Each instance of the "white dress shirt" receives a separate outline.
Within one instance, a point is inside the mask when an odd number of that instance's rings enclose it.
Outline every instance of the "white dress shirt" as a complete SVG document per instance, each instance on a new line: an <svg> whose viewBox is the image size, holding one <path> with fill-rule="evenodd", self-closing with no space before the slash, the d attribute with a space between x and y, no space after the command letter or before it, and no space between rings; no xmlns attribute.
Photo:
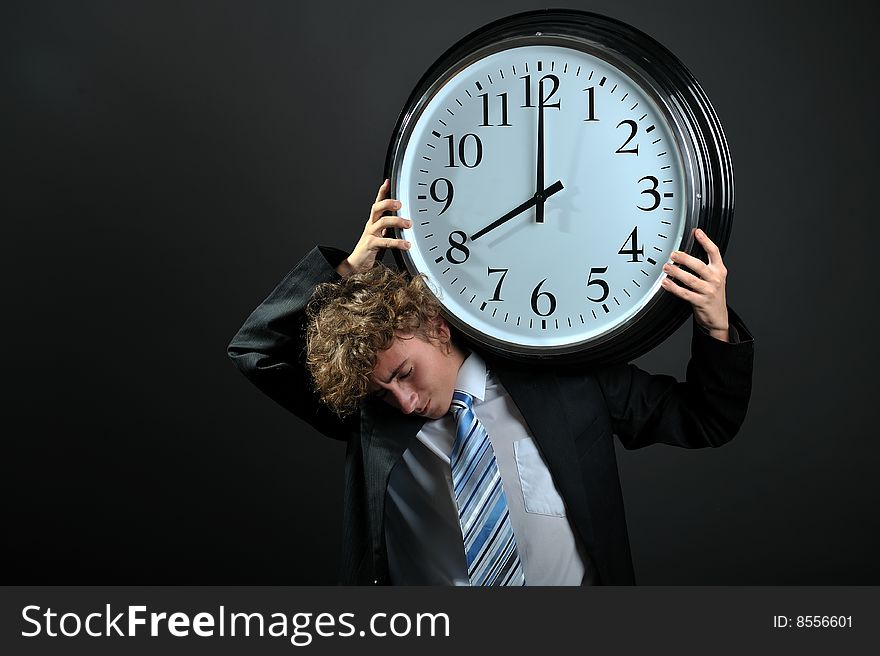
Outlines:
<svg viewBox="0 0 880 656"><path fill-rule="evenodd" d="M541 453L518 409L496 376L487 370L485 363L476 353L470 353L459 370L455 387L474 397L473 411L486 429L495 454L509 508L511 525L516 539L527 585L581 585L595 581L594 569L566 514L566 510ZM455 420L451 414L440 419L427 421L390 474L385 507L385 533L391 580L396 585L470 585L458 513L451 480L450 455L455 437Z"/></svg>

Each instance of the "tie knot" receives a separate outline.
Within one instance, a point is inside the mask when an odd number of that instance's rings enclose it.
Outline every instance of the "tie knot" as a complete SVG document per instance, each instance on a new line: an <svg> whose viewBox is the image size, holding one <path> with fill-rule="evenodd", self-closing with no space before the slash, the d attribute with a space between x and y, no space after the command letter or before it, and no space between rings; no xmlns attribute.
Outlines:
<svg viewBox="0 0 880 656"><path fill-rule="evenodd" d="M463 410L466 409L472 410L474 397L466 392L459 390L454 390L453 397L450 409L450 413L456 416Z"/></svg>

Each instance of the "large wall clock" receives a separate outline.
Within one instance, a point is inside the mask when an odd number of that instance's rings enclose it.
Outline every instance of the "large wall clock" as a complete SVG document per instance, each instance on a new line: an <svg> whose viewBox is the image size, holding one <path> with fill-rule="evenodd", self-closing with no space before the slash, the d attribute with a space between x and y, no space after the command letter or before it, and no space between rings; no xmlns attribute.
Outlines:
<svg viewBox="0 0 880 656"><path fill-rule="evenodd" d="M717 115L695 78L675 56L647 35L619 21L594 14L568 10L541 10L503 18L470 34L445 52L416 85L397 122L386 159L386 175L392 180L391 196L402 200L402 214L414 220L412 227L399 232L413 247L397 256L412 274L424 273L439 297L445 317L468 338L497 353L520 359L600 363L630 359L647 351L673 332L690 313L690 306L661 289L662 267L674 249L705 256L693 237L693 228L702 227L724 253L730 232L733 206L733 179L729 150Z"/></svg>

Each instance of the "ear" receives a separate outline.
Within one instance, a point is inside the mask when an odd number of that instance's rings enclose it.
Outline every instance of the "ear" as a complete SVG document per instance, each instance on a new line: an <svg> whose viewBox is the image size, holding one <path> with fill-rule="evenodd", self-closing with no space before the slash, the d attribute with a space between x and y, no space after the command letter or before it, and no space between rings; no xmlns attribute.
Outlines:
<svg viewBox="0 0 880 656"><path fill-rule="evenodd" d="M439 336L442 342L447 343L451 342L451 334L449 326L445 319L441 316L438 315L434 320L438 336Z"/></svg>

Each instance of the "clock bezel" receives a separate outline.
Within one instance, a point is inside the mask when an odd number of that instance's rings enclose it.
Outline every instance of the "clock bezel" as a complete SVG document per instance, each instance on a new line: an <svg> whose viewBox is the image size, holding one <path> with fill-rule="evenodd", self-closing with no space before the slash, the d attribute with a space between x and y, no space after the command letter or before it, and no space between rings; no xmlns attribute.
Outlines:
<svg viewBox="0 0 880 656"><path fill-rule="evenodd" d="M693 228L699 227L706 231L724 254L729 239L733 210L733 175L729 149L714 108L690 71L665 47L632 26L598 14L574 10L538 10L502 18L466 36L444 53L425 73L409 97L396 123L386 156L385 177L392 180L391 197L397 197L396 180L405 153L399 147L410 130L413 117L418 117L436 89L471 63L498 51L522 45L561 45L587 52L626 74L657 104L676 137L686 177L687 201L683 238L676 248L705 259L693 237ZM440 298L444 317L462 336L495 353L518 360L601 364L629 360L650 350L674 332L690 315L690 305L659 288L633 315L610 330L588 339L557 346L531 346L504 342L478 330L447 310ZM393 250L398 265L414 276L419 273L406 251Z"/></svg>

